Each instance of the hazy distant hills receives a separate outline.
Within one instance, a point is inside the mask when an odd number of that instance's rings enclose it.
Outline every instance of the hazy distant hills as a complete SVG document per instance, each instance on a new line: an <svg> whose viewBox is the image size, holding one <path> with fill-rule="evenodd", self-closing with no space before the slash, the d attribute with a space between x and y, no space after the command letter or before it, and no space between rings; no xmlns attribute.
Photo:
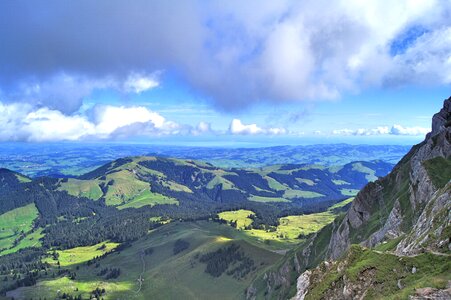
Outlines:
<svg viewBox="0 0 451 300"><path fill-rule="evenodd" d="M220 167L259 167L278 164L317 164L325 166L338 165L343 165L355 161L362 161L381 160L393 164L397 163L410 148L410 146L390 145L360 145L338 144L317 144L319 145L296 146L281 146L262 148L214 149L210 148L174 148L169 150L163 149L156 149L149 154L155 155L203 160Z"/></svg>
<svg viewBox="0 0 451 300"><path fill-rule="evenodd" d="M394 164L409 150L410 146L386 145L356 145L340 144L300 146L285 146L261 148L216 148L157 146L138 144L73 144L69 143L49 144L11 144L5 143L0 150L0 167L8 168L29 176L47 176L60 177L81 175L116 159L132 156L148 155L200 160L210 163L215 166L222 167L252 168L280 164L317 164L325 166L342 165L355 161L366 161L379 160Z"/></svg>

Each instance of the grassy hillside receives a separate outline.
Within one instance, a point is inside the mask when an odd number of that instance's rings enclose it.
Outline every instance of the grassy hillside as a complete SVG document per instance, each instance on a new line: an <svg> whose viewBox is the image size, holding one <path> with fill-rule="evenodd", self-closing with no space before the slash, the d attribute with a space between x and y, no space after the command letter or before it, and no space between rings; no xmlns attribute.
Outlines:
<svg viewBox="0 0 451 300"><path fill-rule="evenodd" d="M414 294L416 289L425 287L445 289L451 277L451 263L448 256L426 253L411 257L407 256L401 257L385 252L368 249L353 245L344 259L328 265L323 264L313 271L311 279L311 285L305 299L325 299L343 294L343 284L347 285L349 289L353 288L363 293L365 299L405 299ZM363 296L363 294L351 294L350 298L357 298Z"/></svg>
<svg viewBox="0 0 451 300"><path fill-rule="evenodd" d="M433 183L436 188L441 188L445 186L449 181L451 177L451 156L447 159L441 157L437 157L424 162L423 163Z"/></svg>
<svg viewBox="0 0 451 300"><path fill-rule="evenodd" d="M150 191L151 185L147 182L141 180L139 176L143 174L148 175L153 175L160 179L165 178L165 174L155 171L147 169L137 164L144 160L141 158L136 158L123 164L119 161L112 162L97 170L93 171L91 176L85 176L81 178L91 177L88 179L70 179L60 181L57 189L66 191L71 195L81 197L86 197L90 199L97 200L103 198L108 206L115 206L119 209L132 208L139 208L145 206L151 206L165 204L178 204L178 201L174 198ZM171 190L186 192L191 193L189 188L172 181L165 181L164 185ZM154 160L150 156L147 160Z"/></svg>
<svg viewBox="0 0 451 300"><path fill-rule="evenodd" d="M100 181L94 180L81 180L70 178L66 181L61 181L58 190L67 191L71 195L78 197L85 197L94 200L98 200L103 194L101 189L99 186Z"/></svg>
<svg viewBox="0 0 451 300"><path fill-rule="evenodd" d="M28 205L14 209L1 215L0 216L0 249L5 249L15 246L14 242L21 237L29 233L32 228L33 221L38 217L38 210L34 204L30 204Z"/></svg>
<svg viewBox="0 0 451 300"><path fill-rule="evenodd" d="M80 179L71 179L60 181L57 190L65 190L71 195L89 198L95 200L100 198L104 199L106 204L120 208L137 208L148 205L177 204L179 200L175 195L203 193L202 189L210 190L214 197L219 198L229 197L230 192L238 192L251 201L265 203L293 203L311 199L320 201L355 195L358 190L369 181L387 173L390 166L381 162L370 163L366 162L356 162L344 166L327 168L319 165L278 165L246 170L234 169L222 169L200 161L142 156L117 160L80 177Z"/></svg>
<svg viewBox="0 0 451 300"><path fill-rule="evenodd" d="M136 299L165 299L176 298L181 295L188 299L210 299L214 298L229 299L241 298L244 294L245 288L249 285L252 278L263 271L277 261L282 255L255 246L240 238L230 227L210 222L184 223L175 222L162 227L149 233L149 235L133 243L131 247L112 253L88 266L86 262L94 257L114 248L115 244L105 243L106 247L102 250L98 250L103 244L95 245L91 247L81 247L62 251L58 251L61 268L75 272L76 276L72 279L68 276L41 279L34 287L23 287L8 293L8 296L18 298L40 297L50 299L65 293L75 296L80 295L84 298L88 298L90 293L98 287L107 291L101 296L105 299ZM254 266L248 274L241 278L237 278L224 272L218 278L205 272L206 264L200 261L200 256L225 248L232 244L237 245L244 256L252 258ZM118 278L108 280L103 276L95 275L105 268L120 268L120 274ZM179 239L189 243L187 248L174 255L174 245ZM229 266L228 270L232 271L237 264Z"/></svg>
<svg viewBox="0 0 451 300"><path fill-rule="evenodd" d="M25 235L19 241L16 245L9 248L0 252L0 255L5 255L17 252L19 250L31 247L41 247L42 245L41 238L45 237L44 236L43 232L44 228L39 228L35 230L30 232L29 232Z"/></svg>

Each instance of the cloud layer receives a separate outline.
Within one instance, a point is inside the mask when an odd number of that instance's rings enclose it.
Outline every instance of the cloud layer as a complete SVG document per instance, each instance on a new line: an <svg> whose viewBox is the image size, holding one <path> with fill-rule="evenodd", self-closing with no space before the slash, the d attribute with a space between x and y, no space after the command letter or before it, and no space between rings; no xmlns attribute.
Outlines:
<svg viewBox="0 0 451 300"><path fill-rule="evenodd" d="M136 107L110 106L110 105L94 107L90 114L93 117L90 119L83 115L66 115L57 110L52 110L46 107L37 109L28 104L2 104L0 101L0 125L2 129L0 132L0 141L27 141L31 142L58 141L66 140L73 141L77 140L108 139L137 136L155 136L175 134L181 134L187 128L174 122L167 120L159 114L144 107Z"/></svg>
<svg viewBox="0 0 451 300"><path fill-rule="evenodd" d="M238 119L233 119L230 124L228 132L233 135L256 135L260 134L273 135L286 134L287 130L284 128L264 128L260 127L256 124L244 124Z"/></svg>
<svg viewBox="0 0 451 300"><path fill-rule="evenodd" d="M30 104L17 103L7 104L0 102L0 141L18 141L35 142L58 141L103 140L127 139L135 137L182 136L229 136L233 135L252 136L260 135L277 136L304 136L305 132L290 131L282 127L274 127L243 123L240 119L233 119L227 129L214 130L209 122L200 121L196 127L168 120L159 113L142 106L126 106L97 105L84 112L68 115L56 110L45 107L37 108ZM429 128L415 127L406 127L396 124L390 127L385 126L369 129L339 129L331 131L331 135L354 136L396 135L413 136L421 136L429 132ZM316 131L306 134L315 135L324 135L327 133Z"/></svg>
<svg viewBox="0 0 451 300"><path fill-rule="evenodd" d="M352 136L350 135L357 136L362 136L385 135L396 135L415 136L419 136L426 135L431 129L416 126L414 127L404 127L400 125L396 124L391 127L385 126L380 126L375 128L369 129L362 128L358 129L345 129L333 130L332 134L337 135Z"/></svg>
<svg viewBox="0 0 451 300"><path fill-rule="evenodd" d="M178 2L141 0L126 2L117 0L41 1L28 2L19 0L0 2L0 81L1 101L41 104L65 112L75 112L83 99L96 89L112 88L130 93L138 93L158 85L158 78L149 75L158 70L174 71L200 93L211 99L220 107L233 110L261 101L311 100L336 98L346 91L355 91L374 86L399 85L412 83L451 84L451 33L450 2L437 0L365 1L349 0L333 1L211 1L187 0Z"/></svg>

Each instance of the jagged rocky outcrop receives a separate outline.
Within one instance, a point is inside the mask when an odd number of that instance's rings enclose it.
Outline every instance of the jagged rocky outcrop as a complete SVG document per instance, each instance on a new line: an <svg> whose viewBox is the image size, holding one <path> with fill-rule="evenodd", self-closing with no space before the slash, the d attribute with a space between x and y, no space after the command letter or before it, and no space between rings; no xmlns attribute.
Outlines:
<svg viewBox="0 0 451 300"><path fill-rule="evenodd" d="M449 210L451 196L448 183L443 187L434 184L431 173L445 171L442 169L428 170L424 163L434 159L440 158L446 161L451 157L451 98L445 100L444 105L440 112L434 115L432 123L432 130L421 144L415 146L400 162L389 175L373 183L368 184L357 196L340 225L333 232L328 248L327 258L337 259L348 249L351 243L359 243L368 247L373 247L385 239L389 239L408 234L397 247L397 253L414 254L422 251L426 240L432 238L426 236L428 231L432 229L434 223L440 223L440 229L435 228L438 236L448 224L449 216L442 220L434 220L443 216L439 212Z"/></svg>
<svg viewBox="0 0 451 300"><path fill-rule="evenodd" d="M284 278L284 282L291 281L285 285L278 282L277 291L267 280L268 286L264 294L265 298L285 299L293 292L292 285L297 284L295 299L302 299L307 295L312 272L304 270L317 266L323 260L337 260L342 258L354 243L366 247L374 247L383 242L395 239L399 242L393 251L393 255L415 255L423 252L446 253L451 251L450 236L451 212L451 97L444 101L442 109L432 118L432 129L423 142L413 147L410 151L397 165L389 175L365 186L356 197L345 216L326 227L314 237L303 245L293 254L299 264L295 267L302 275L294 278L290 272L284 272L290 264L290 258L280 269L266 273L266 278ZM349 286L343 280L343 292L334 299L354 298L357 287ZM361 282L359 286L365 286L369 282Z"/></svg>
<svg viewBox="0 0 451 300"><path fill-rule="evenodd" d="M442 172L444 169L428 170L424 163L433 159L440 158L447 160L451 155L451 98L444 101L443 109L433 117L432 130L427 136L424 142L412 148L408 155L396 166L393 172L384 178L368 185L359 193L341 224L333 233L329 246L328 258L337 259L348 249L351 243L359 243L369 247L373 247L385 239L389 239L404 235L408 235L399 244L396 251L401 254L413 254L423 251L426 240L437 238L446 226L448 226L449 216L444 219L440 212L449 210L451 202L449 183L442 188L433 183L430 172ZM433 236L427 234L433 227L433 223L440 223L440 228L435 228L437 234ZM444 220L434 220L440 217ZM370 235L366 235L367 231Z"/></svg>

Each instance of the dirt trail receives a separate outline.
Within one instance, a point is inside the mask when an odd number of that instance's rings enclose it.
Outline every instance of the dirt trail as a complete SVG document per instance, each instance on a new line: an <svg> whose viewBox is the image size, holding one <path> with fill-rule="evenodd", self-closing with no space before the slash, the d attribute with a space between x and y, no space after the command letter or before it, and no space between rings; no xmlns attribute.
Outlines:
<svg viewBox="0 0 451 300"><path fill-rule="evenodd" d="M140 253L140 257L142 264L142 272L140 274L139 278L137 280L139 284L139 287L135 292L137 295L141 290L144 279L143 276L145 272L146 264L145 266L144 254L145 256L144 252L142 252Z"/></svg>

